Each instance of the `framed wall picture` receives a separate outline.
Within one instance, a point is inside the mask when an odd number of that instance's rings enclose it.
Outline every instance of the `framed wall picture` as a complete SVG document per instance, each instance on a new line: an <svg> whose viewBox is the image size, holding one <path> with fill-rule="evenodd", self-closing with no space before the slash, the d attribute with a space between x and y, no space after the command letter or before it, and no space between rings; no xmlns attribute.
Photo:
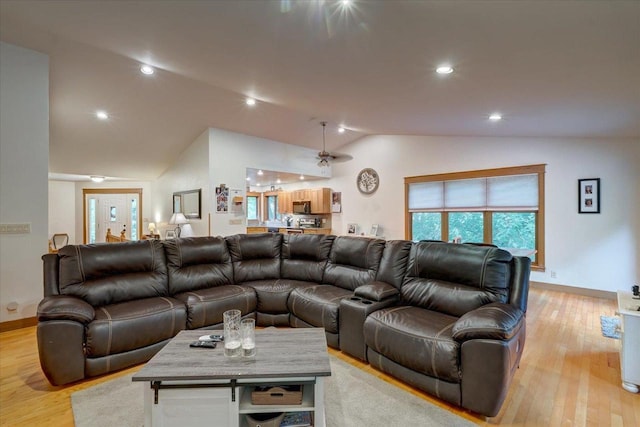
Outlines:
<svg viewBox="0 0 640 427"><path fill-rule="evenodd" d="M334 213L340 213L341 211L341 192L333 192L332 195L332 201L331 212Z"/></svg>
<svg viewBox="0 0 640 427"><path fill-rule="evenodd" d="M377 236L378 232L379 225L377 224L372 224L370 232L371 237L372 236Z"/></svg>
<svg viewBox="0 0 640 427"><path fill-rule="evenodd" d="M353 235L357 235L358 225L354 223L351 223L347 225L347 233Z"/></svg>
<svg viewBox="0 0 640 427"><path fill-rule="evenodd" d="M587 179L578 179L578 201L579 202L578 213L600 213L600 178L591 178Z"/></svg>

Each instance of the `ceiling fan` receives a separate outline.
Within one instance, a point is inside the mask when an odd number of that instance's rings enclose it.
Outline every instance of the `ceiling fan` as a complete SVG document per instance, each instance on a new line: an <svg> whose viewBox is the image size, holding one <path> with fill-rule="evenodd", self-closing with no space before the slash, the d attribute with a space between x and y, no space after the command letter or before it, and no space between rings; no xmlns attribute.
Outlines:
<svg viewBox="0 0 640 427"><path fill-rule="evenodd" d="M317 159L319 159L318 166L323 167L328 167L330 164L330 162L342 162L347 161L352 159L353 157L349 155L336 153L330 153L326 151L326 147L325 134L327 122L323 121L319 123L322 125L323 133L323 146L322 151L318 152Z"/></svg>

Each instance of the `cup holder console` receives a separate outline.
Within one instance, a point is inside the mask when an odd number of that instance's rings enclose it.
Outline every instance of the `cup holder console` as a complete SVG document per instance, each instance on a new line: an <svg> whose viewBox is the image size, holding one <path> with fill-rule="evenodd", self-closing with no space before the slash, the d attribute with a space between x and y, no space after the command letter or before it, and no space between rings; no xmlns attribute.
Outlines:
<svg viewBox="0 0 640 427"><path fill-rule="evenodd" d="M367 349L364 340L363 327L366 317L372 312L391 305L396 301L392 298L384 301L374 301L354 295L340 301L340 317L341 319L339 327L340 339L340 349L344 352L362 360L366 361L366 353Z"/></svg>

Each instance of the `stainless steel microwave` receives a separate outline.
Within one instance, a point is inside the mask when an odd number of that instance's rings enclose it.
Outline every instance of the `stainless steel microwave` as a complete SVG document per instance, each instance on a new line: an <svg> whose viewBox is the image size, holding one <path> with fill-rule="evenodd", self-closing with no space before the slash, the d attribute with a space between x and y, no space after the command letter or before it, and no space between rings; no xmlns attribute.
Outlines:
<svg viewBox="0 0 640 427"><path fill-rule="evenodd" d="M293 204L293 213L296 214L310 214L311 212L310 201L294 201Z"/></svg>

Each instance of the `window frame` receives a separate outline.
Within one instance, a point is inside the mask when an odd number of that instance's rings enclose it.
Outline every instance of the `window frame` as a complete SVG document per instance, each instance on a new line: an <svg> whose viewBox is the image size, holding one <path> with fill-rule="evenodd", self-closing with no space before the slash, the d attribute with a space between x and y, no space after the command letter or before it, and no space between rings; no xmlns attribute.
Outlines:
<svg viewBox="0 0 640 427"><path fill-rule="evenodd" d="M262 221L262 211L261 194L263 193L247 191L246 195L247 203L247 210L246 214L247 216L247 220L255 221L256 220ZM248 201L250 197L255 197L256 199L256 218L249 218L248 209L249 202Z"/></svg>
<svg viewBox="0 0 640 427"><path fill-rule="evenodd" d="M266 191L261 193L263 198L263 221L279 221L278 215L282 215L281 214L278 209L278 197L279 191ZM277 218L270 219L269 216L268 198L276 196L275 213Z"/></svg>
<svg viewBox="0 0 640 427"><path fill-rule="evenodd" d="M535 229L536 251L535 262L532 262L532 270L545 271L545 240L544 222L545 213L544 180L546 168L546 164L536 164L521 166L478 170L408 177L404 177L405 203L405 239L412 240L412 214L417 210L409 211L409 190L410 184L438 181L446 181L516 175L536 174L538 179L538 210L518 210L517 212L535 212ZM490 210L479 210L483 215L483 230L484 242L491 243L493 234L492 223L492 216L494 212L516 212L512 209L494 209ZM436 210L430 209L423 212L437 212L441 214L441 235L443 241L448 241L449 225L448 210ZM464 212L475 211L474 209L459 209Z"/></svg>

